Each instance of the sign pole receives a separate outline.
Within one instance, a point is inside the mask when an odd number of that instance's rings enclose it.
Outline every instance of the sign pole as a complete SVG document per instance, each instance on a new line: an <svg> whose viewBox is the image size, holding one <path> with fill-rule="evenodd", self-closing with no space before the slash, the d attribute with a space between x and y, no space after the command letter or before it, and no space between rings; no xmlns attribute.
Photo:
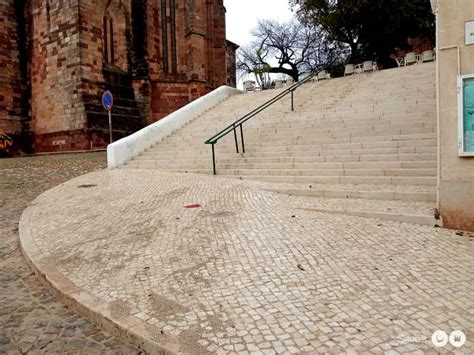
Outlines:
<svg viewBox="0 0 474 355"><path fill-rule="evenodd" d="M110 143L113 143L112 125L112 114L111 110L108 111L109 125L109 129Z"/></svg>
<svg viewBox="0 0 474 355"><path fill-rule="evenodd" d="M112 120L112 115L111 110L112 112L113 102L114 102L112 93L109 91L105 91L102 96L102 105L107 112L108 112L109 130L109 139L110 143L109 144L113 143L113 139Z"/></svg>

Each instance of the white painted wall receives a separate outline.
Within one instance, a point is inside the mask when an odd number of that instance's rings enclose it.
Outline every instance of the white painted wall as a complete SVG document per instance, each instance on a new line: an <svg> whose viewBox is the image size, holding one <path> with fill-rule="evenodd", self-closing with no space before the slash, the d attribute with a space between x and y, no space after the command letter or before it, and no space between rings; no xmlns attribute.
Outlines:
<svg viewBox="0 0 474 355"><path fill-rule="evenodd" d="M194 101L157 122L152 124L133 134L111 144L107 148L107 152L108 168L115 168L143 152L152 146L160 142L175 131L181 128L186 124L234 94L241 94L242 92L234 88L226 86L222 86L206 95Z"/></svg>

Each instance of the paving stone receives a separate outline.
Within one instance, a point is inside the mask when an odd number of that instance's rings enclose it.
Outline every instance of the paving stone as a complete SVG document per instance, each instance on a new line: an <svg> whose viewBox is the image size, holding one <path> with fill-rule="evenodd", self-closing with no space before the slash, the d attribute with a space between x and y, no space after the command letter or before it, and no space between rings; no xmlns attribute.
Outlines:
<svg viewBox="0 0 474 355"><path fill-rule="evenodd" d="M264 189L260 183L194 174L184 174L146 170L117 170L94 172L67 182L41 195L31 208L30 227L40 253L62 274L83 290L107 302L119 302L154 328L157 318L163 328L174 332L177 343L190 332L198 330L195 344L203 339L210 344L207 350L219 353L238 351L237 344L244 344L250 353L277 352L276 345L265 337L279 341L278 349L291 353L311 352L328 353L344 353L349 349L362 353L387 351L381 346L388 343L391 350L401 353L418 350L426 352L435 350L429 341L397 342L401 334L407 339L430 339L433 329L471 331L474 317L474 286L472 279L474 244L468 234L461 236L452 231L411 224L310 212L300 209L310 203L310 199L274 193ZM463 350L474 350L470 339ZM97 185L87 189L77 188L82 185ZM189 209L184 206L199 204L199 208ZM114 340L104 343L113 348ZM47 216L56 216L57 224ZM250 334L239 333L243 328Z"/></svg>
<svg viewBox="0 0 474 355"><path fill-rule="evenodd" d="M103 332L88 321L73 314L61 304L53 300L28 266L20 251L18 240L18 222L23 209L38 195L44 191L79 175L105 167L105 153L42 156L10 159L0 159L0 205L1 209L0 230L0 354L41 354L45 353L62 354L85 354L116 353L137 354L141 352L123 343L116 350L104 344L104 340L112 338L109 334Z"/></svg>

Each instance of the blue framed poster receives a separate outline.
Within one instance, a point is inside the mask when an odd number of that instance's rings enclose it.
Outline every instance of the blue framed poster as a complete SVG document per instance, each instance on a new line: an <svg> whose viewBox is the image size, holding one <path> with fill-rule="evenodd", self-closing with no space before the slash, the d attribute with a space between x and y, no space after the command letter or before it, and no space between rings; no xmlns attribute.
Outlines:
<svg viewBox="0 0 474 355"><path fill-rule="evenodd" d="M474 74L471 75L466 75L460 76L458 80L459 96L459 156L474 156Z"/></svg>

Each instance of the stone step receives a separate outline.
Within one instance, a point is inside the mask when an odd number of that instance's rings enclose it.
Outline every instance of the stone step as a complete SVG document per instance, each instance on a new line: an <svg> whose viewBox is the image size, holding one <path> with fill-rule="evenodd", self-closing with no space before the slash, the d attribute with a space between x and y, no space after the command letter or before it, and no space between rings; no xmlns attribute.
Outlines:
<svg viewBox="0 0 474 355"><path fill-rule="evenodd" d="M287 176L377 176L392 177L396 176L403 177L436 177L437 169L348 169L306 169L292 168L288 169L280 168L267 169L259 168L237 168L234 166L224 166L221 164L218 168L219 174L224 175L234 175L245 176L249 175L272 176L278 176L282 175ZM166 171L170 171L194 173L207 173L209 170L208 166L202 169L192 166L185 168L176 168L172 166L168 166L158 165L156 161L144 160L138 161L138 167L143 168L149 168L158 169Z"/></svg>
<svg viewBox="0 0 474 355"><path fill-rule="evenodd" d="M355 131L353 132L349 129L326 132L323 131L312 133L310 126L305 130L275 128L266 130L254 130L250 128L244 128L244 139L249 138L264 138L273 136L285 138L286 137L297 136L304 134L308 137L313 137L314 139L335 138L362 137L368 137L404 135L435 133L437 132L436 128L433 124L431 127L405 128L392 128L381 131L367 130ZM203 141L212 137L219 132L213 131L200 131L199 135ZM240 136L240 131L238 128L236 132L239 138ZM233 135L232 130L226 135L229 136ZM183 136L186 137L186 132L182 132Z"/></svg>
<svg viewBox="0 0 474 355"><path fill-rule="evenodd" d="M306 136L278 137L273 136L256 138L248 137L244 138L246 146L250 145L254 147L264 147L278 145L305 145L318 147L326 149L351 149L374 148L420 147L437 146L437 139L431 139L395 140L389 140L381 138L375 141L375 137L370 137L372 141L366 141L362 139L352 142L350 138L322 138ZM166 141L166 145L170 147L195 147L203 144L203 138L193 138L188 140L182 139L168 139ZM223 138L218 144L219 147L226 147L235 146L234 136L231 134L230 138ZM162 145L158 145L149 149L158 150ZM239 135L237 138L239 145L241 145L241 139Z"/></svg>
<svg viewBox="0 0 474 355"><path fill-rule="evenodd" d="M357 185L350 185L354 187L350 190L333 189L318 187L320 188L269 188L265 190L295 196L319 197L334 198L380 200L394 200L418 202L435 203L437 196L434 189L430 192L398 191L376 190L368 191L361 188L357 188Z"/></svg>
<svg viewBox="0 0 474 355"><path fill-rule="evenodd" d="M296 128L300 126L331 128L344 128L353 127L357 128L362 126L408 124L423 122L424 123L431 123L436 122L436 113L434 109L429 111L416 112L408 114L402 115L398 113L388 115L372 114L359 115L355 118L350 116L331 113L328 118L314 113L301 114L300 112L292 112L287 114L277 113L262 113L256 116L246 123L245 127L250 127L254 124L263 130L267 127L271 127L275 126ZM218 124L233 123L239 116L229 112L224 112L215 117L205 115L191 122L187 125L204 129L208 128L207 124L212 123Z"/></svg>
<svg viewBox="0 0 474 355"><path fill-rule="evenodd" d="M325 176L335 177L344 176L371 177L430 177L436 177L436 169L349 169L244 169L228 168L219 166L218 170L220 175L230 175L247 176L256 174L262 176L314 176L318 177ZM200 173L204 174L209 172L209 168L201 169L197 169L193 167L186 169L175 169L171 167L161 168L159 170L168 171L195 173ZM139 162L139 168L150 168L157 169L156 163L152 162Z"/></svg>
<svg viewBox="0 0 474 355"><path fill-rule="evenodd" d="M336 162L325 161L323 157L273 157L261 158L263 157L254 158L238 156L227 158L220 158L218 161L219 166L223 166L224 168L246 166L275 168L278 166L285 168L290 168L295 167L299 168L304 167L316 169L341 169L346 168L350 169L383 168L402 168L406 169L415 168L436 168L437 162L435 159L430 161L389 161L361 162L357 161L353 162L335 161ZM201 157L185 159L179 159L167 157L156 158L151 156L140 156L128 163L132 165L138 165L140 160L149 161L156 161L157 168L171 165L176 168L188 168L193 167L201 169L208 168L211 161L210 157Z"/></svg>
<svg viewBox="0 0 474 355"><path fill-rule="evenodd" d="M246 140L246 144L256 148L273 146L277 143L280 145L291 145L296 144L301 146L304 145L315 147L322 150L360 149L393 148L424 147L437 147L437 140L433 139L398 141L362 142L348 142L340 143L336 142L328 143L322 143L322 140L314 139L310 139L299 136L286 139L281 139L269 138L256 141L250 140ZM200 143L202 144L202 140L192 141L173 141L167 140L166 145L170 147L178 147L182 148L189 147L194 147ZM235 146L235 141L230 142L227 139L218 145L219 148L225 147L227 148ZM149 150L151 151L158 151L162 149L158 146ZM241 144L240 137L238 139L239 147Z"/></svg>
<svg viewBox="0 0 474 355"><path fill-rule="evenodd" d="M259 142L281 142L298 140L305 141L313 141L317 144L328 144L361 143L366 143L394 141L419 141L428 139L432 140L437 138L435 133L430 132L430 133L395 135L377 135L345 137L331 137L323 136L317 137L313 135L307 134L302 135L298 134L291 136L280 136L276 134L260 135L258 138ZM175 136L176 143L180 141L183 142L191 142L189 143L200 145L204 143L204 138L192 138L192 141L188 141L185 137L179 137ZM227 136L221 141L225 143L225 139L230 140L234 143L234 137L232 133ZM171 143L170 136L165 140L165 144ZM152 148L163 146L162 142ZM251 137L250 136L243 139L251 141ZM238 139L240 143L240 137L238 134ZM218 145L222 143L220 141Z"/></svg>
<svg viewBox="0 0 474 355"><path fill-rule="evenodd" d="M403 162L399 161L389 162L295 162L296 159L288 158L286 162L282 161L284 159L239 159L237 156L237 159L219 159L219 165L225 169L233 167L240 168L248 168L252 169L256 168L275 169L398 169L436 169L437 165L436 161ZM184 169L192 167L198 169L209 167L209 159L191 159L187 160L155 159L149 156L139 156L129 163L137 162L135 165L139 162L154 162L158 168L164 168L168 167ZM272 160L277 162L271 162Z"/></svg>
<svg viewBox="0 0 474 355"><path fill-rule="evenodd" d="M359 155L343 155L335 156L331 155L323 156L316 156L309 152L299 152L299 155L292 152L264 152L257 155L248 153L239 156L248 158L277 159L301 159L298 161L317 162L381 162L404 161L437 161L437 155L432 153L430 154L422 154L418 153L412 154L390 154L368 155L361 156ZM198 154L194 153L185 153L177 151L174 154L153 152L146 152L142 155L147 155L152 157L156 160L198 159L211 159L211 152L209 148L209 151ZM237 154L235 152L217 152L217 160L224 159L236 159Z"/></svg>
<svg viewBox="0 0 474 355"><path fill-rule="evenodd" d="M267 127L276 128L297 128L302 126L314 127L323 126L326 128L341 128L365 126L382 125L386 122L385 125L408 124L421 122L436 123L436 113L434 109L427 111L413 112L409 115L405 115L398 113L392 114L370 113L360 114L357 116L331 112L323 114L310 113L306 114L296 113L283 113L279 112L274 114L268 113L256 115L246 123L244 127L252 127L255 125L264 131ZM216 129L222 129L238 120L244 115L234 114L225 112L216 117L205 117L189 123L193 128L197 128L205 130L209 128L208 124L211 123L222 126L216 127ZM435 103L431 106L435 108Z"/></svg>
<svg viewBox="0 0 474 355"><path fill-rule="evenodd" d="M365 128L372 129L379 126L394 126L399 125L401 127L413 124L422 123L426 125L436 123L436 112L424 112L410 117L406 117L402 115L392 116L383 116L379 115L357 119L353 119L346 116L341 118L329 117L317 117L294 115L293 114L276 116L255 116L244 124L244 128L251 130L264 130L280 128L281 130L310 128L336 131L349 128ZM198 129L208 133L211 130L220 131L234 123L240 117L231 115L213 119L207 117L200 117L186 125L183 129ZM211 124L217 126L208 126Z"/></svg>
<svg viewBox="0 0 474 355"><path fill-rule="evenodd" d="M246 144L246 154L268 154L291 153L304 155L321 156L348 156L353 155L358 156L375 155L408 154L434 154L438 151L436 146L409 147L391 148L371 148L349 149L322 149L318 146L310 145L292 145L270 146L253 146ZM209 152L210 147L206 145L202 145L198 147L184 146L180 149L176 147L163 145L163 147L150 149L147 153L151 153L156 156L172 155L177 157L190 155L205 154ZM236 148L231 145L222 145L217 147L216 152L220 153L225 152L231 152Z"/></svg>
<svg viewBox="0 0 474 355"><path fill-rule="evenodd" d="M325 126L341 127L380 124L387 122L387 124L405 124L414 123L422 121L427 122L431 122L435 121L436 115L436 111L433 107L429 110L421 110L404 114L399 112L389 113L360 113L356 116L343 112L323 111L303 113L298 111L292 112L284 112L280 111L272 112L263 112L251 118L246 124L246 126L258 125L264 127L274 125L296 127L299 125L318 125L324 122ZM216 117L202 116L188 124L198 128L206 129L208 123L213 123L221 125L229 125L234 122L243 117L245 115L237 113L230 114L220 114ZM222 129L225 127L218 127Z"/></svg>
<svg viewBox="0 0 474 355"><path fill-rule="evenodd" d="M218 175L238 179L243 179L281 183L295 183L318 184L332 184L336 183L345 184L370 184L393 185L413 185L436 186L437 181L436 177L422 176L404 177L406 176L322 176L268 175L227 175L221 174L218 167ZM212 174L212 168L211 164L208 170L192 170L168 169L168 171L172 171L186 173ZM128 163L119 167L121 169L156 169L156 167L149 165L138 166L134 164Z"/></svg>
<svg viewBox="0 0 474 355"><path fill-rule="evenodd" d="M250 141L255 140L263 142L268 140L271 141L290 141L299 140L314 141L318 144L330 144L362 142L373 142L396 141L415 140L432 139L436 139L436 132L430 132L407 134L388 134L383 133L375 135L366 133L366 134L339 136L336 137L332 135L323 134L319 135L314 135L307 132L294 132L294 135L271 132L256 134L249 134L244 136L245 141ZM200 145L204 143L205 140L211 136L207 135L203 137L189 137L185 136L174 139L177 141L190 142L194 144ZM220 140L219 143L226 139L234 141L234 136L232 132ZM238 140L240 141L240 132L236 132ZM170 136L165 141L166 143L170 142Z"/></svg>
<svg viewBox="0 0 474 355"><path fill-rule="evenodd" d="M267 181L283 183L294 183L317 184L365 184L388 185L393 185L436 186L437 182L436 177L368 177L346 176L317 176L319 177L311 176L268 176L246 175L221 175L238 179L244 179L262 181ZM212 166L209 171L212 173ZM218 176L219 175L219 168L218 171Z"/></svg>
<svg viewBox="0 0 474 355"><path fill-rule="evenodd" d="M362 129L353 130L350 128L343 127L340 129L327 129L308 127L303 126L295 128L269 127L265 129L254 127L244 127L244 139L250 139L266 138L273 139L282 139L286 140L298 137L309 139L320 139L328 137L370 136L386 136L390 134L395 135L406 135L422 133L429 133L436 132L436 125L432 123L427 124L420 124L419 127L388 127L384 129L372 126ZM169 137L168 141L178 140L179 141L185 140L190 141L204 141L216 134L215 130L198 130L191 127L181 132L176 133ZM236 128L236 132L240 139L240 128ZM233 135L232 131L227 135Z"/></svg>

